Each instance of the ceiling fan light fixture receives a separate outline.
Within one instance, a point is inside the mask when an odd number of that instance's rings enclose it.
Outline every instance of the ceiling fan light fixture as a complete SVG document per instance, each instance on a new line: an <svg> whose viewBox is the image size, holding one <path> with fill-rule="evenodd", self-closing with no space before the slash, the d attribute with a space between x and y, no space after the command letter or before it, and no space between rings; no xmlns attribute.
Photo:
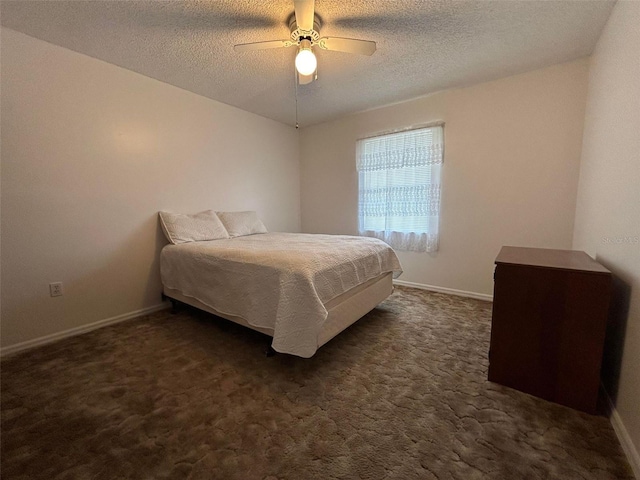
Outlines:
<svg viewBox="0 0 640 480"><path fill-rule="evenodd" d="M296 70L302 75L308 76L314 73L317 68L317 60L312 50L310 41L304 38L300 43L299 49L295 59Z"/></svg>

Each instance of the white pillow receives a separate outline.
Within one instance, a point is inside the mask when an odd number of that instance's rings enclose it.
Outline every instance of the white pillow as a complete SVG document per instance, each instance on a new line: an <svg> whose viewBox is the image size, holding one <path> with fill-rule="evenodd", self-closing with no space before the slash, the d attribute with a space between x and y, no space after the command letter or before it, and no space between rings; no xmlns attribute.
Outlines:
<svg viewBox="0 0 640 480"><path fill-rule="evenodd" d="M162 228L168 240L173 244L177 244L189 242L221 239L230 238L224 226L214 211L208 210L194 214L181 214L166 212L159 212Z"/></svg>
<svg viewBox="0 0 640 480"><path fill-rule="evenodd" d="M241 212L217 212L217 214L227 231L230 237L235 237L263 233L267 233L267 229L257 215L256 211L243 211Z"/></svg>

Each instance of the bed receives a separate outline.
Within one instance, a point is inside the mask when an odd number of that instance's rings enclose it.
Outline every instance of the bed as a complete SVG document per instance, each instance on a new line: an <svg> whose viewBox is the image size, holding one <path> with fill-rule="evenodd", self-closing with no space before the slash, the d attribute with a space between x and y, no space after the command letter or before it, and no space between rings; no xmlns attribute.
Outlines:
<svg viewBox="0 0 640 480"><path fill-rule="evenodd" d="M164 295L266 334L272 337L271 347L276 351L308 358L314 355L317 349L370 311L392 293L392 280L402 272L397 256L387 244L378 239L352 236L280 233L258 233L230 238L167 245L161 252L161 273Z"/></svg>

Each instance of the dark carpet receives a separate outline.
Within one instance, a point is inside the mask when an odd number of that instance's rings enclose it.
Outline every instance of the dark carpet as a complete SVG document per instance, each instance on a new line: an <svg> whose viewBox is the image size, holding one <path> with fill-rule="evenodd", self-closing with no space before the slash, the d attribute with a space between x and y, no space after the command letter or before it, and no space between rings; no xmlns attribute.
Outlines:
<svg viewBox="0 0 640 480"><path fill-rule="evenodd" d="M3 479L289 479L633 479L632 475L607 417L584 414L486 381L491 309L490 303L399 287L387 301L317 352L310 360L280 354L269 359L262 354L268 337L188 307L176 316L167 311L108 327L7 358L1 365L1 473Z"/></svg>

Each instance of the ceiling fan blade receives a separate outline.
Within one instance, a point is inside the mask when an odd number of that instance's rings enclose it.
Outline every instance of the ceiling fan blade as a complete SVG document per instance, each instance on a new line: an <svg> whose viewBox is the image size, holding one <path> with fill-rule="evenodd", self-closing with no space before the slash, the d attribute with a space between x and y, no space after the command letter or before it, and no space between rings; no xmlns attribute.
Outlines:
<svg viewBox="0 0 640 480"><path fill-rule="evenodd" d="M372 41L344 38L333 37L322 37L315 44L319 46L321 49L366 55L372 55L376 50L376 43Z"/></svg>
<svg viewBox="0 0 640 480"><path fill-rule="evenodd" d="M294 5L296 22L299 29L308 31L313 30L314 16L314 0L294 0Z"/></svg>
<svg viewBox="0 0 640 480"><path fill-rule="evenodd" d="M299 73L298 74L298 84L301 85L305 85L311 83L314 79L315 75L315 71L313 74L309 75L303 75Z"/></svg>
<svg viewBox="0 0 640 480"><path fill-rule="evenodd" d="M276 48L289 47L295 45L295 42L288 40L276 40L274 41L269 41L240 44L234 46L234 50L238 52L250 51L267 49Z"/></svg>

